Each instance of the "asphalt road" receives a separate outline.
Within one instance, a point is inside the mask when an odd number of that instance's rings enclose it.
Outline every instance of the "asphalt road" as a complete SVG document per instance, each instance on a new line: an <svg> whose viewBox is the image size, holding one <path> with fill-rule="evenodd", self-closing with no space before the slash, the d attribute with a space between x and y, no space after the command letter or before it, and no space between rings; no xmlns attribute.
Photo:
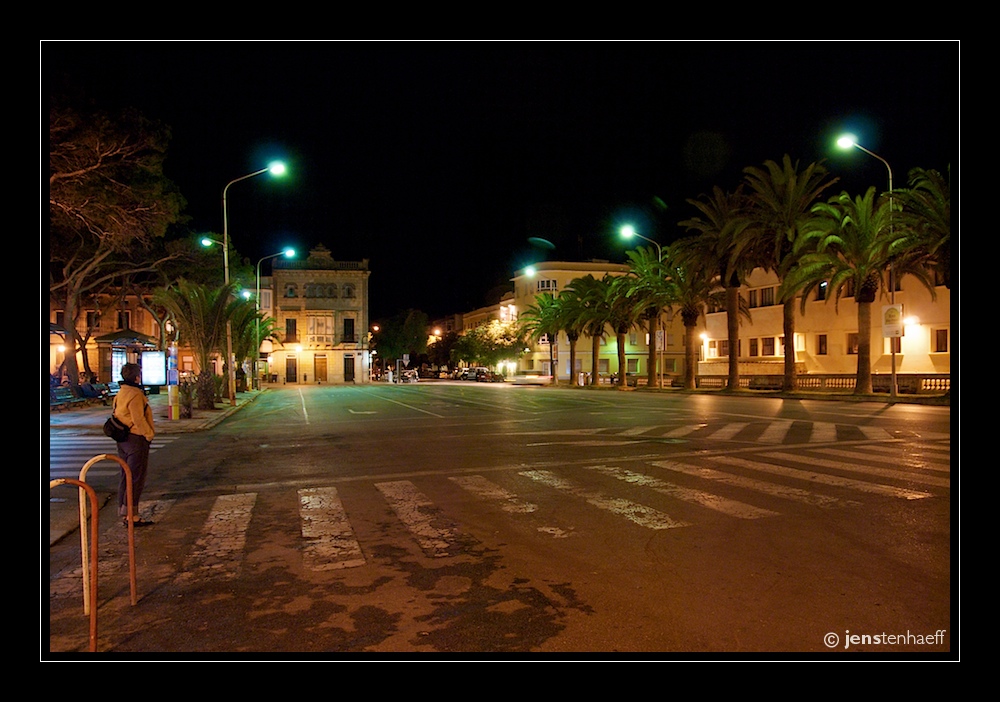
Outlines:
<svg viewBox="0 0 1000 702"><path fill-rule="evenodd" d="M157 524L136 531L137 605L130 605L126 532L114 519L102 519L97 646L105 654L152 657L341 659L422 658L771 658L853 656L953 657L959 645L951 614L952 594L950 408L943 407L456 383L420 383L411 385L293 387L270 391L213 429L177 437L155 454L142 510ZM48 647L42 656L87 653L89 618L83 614L80 542L65 538L50 549Z"/></svg>

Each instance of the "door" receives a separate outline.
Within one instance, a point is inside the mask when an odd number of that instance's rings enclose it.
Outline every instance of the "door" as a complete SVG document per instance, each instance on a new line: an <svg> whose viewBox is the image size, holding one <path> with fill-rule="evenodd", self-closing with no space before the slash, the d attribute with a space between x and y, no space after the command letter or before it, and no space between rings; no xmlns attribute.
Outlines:
<svg viewBox="0 0 1000 702"><path fill-rule="evenodd" d="M286 358L286 370L285 379L287 383L297 383L297 362L296 358Z"/></svg>
<svg viewBox="0 0 1000 702"><path fill-rule="evenodd" d="M317 355L315 358L315 373L317 382L327 382L327 357L324 355Z"/></svg>
<svg viewBox="0 0 1000 702"><path fill-rule="evenodd" d="M344 359L344 382L353 382L355 378L355 357L349 354L345 354Z"/></svg>

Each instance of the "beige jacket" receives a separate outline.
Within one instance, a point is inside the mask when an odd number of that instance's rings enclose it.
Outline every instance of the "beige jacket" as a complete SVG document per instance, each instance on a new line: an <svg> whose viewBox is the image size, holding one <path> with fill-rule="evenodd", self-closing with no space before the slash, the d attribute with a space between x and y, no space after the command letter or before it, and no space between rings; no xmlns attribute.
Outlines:
<svg viewBox="0 0 1000 702"><path fill-rule="evenodd" d="M118 392L115 397L113 407L113 414L122 422L130 428L131 433L141 435L151 442L155 434L153 423L153 414L147 398L142 389L122 383Z"/></svg>

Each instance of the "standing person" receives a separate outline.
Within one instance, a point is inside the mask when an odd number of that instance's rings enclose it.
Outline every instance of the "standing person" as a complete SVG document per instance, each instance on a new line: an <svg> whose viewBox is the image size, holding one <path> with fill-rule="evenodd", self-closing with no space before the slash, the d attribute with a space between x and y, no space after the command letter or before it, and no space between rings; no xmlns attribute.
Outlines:
<svg viewBox="0 0 1000 702"><path fill-rule="evenodd" d="M150 447L154 435L153 414L141 383L141 367L134 363L127 363L122 367L121 374L122 382L114 400L113 414L130 429L129 437L123 442L117 443L118 455L129 467L132 479L132 501L134 513L133 522L134 526L145 526L153 523L138 516L139 501L146 479ZM125 471L122 469L118 493L118 507L119 515L126 526L128 518L127 485Z"/></svg>

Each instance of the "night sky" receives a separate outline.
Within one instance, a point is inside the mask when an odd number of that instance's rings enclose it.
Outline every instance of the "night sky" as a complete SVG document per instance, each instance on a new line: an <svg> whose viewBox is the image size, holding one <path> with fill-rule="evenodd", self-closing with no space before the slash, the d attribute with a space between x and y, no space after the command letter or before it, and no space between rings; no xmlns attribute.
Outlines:
<svg viewBox="0 0 1000 702"><path fill-rule="evenodd" d="M282 158L291 172L279 181L263 175L233 185L228 192L229 232L237 251L253 263L290 245L302 252L322 242L341 260L370 259L371 317L376 320L412 306L433 318L484 306L491 288L508 283L515 270L535 261L601 259L623 263L625 247L615 236L620 223L633 221L640 233L665 245L684 233L676 223L694 213L686 201L718 187L735 189L745 168L789 155L803 165L821 159L840 180L835 189L859 194L869 186L888 188L886 165L861 151L839 152L834 138L848 128L862 145L890 162L895 187L904 186L909 168L951 169L956 193L959 162L959 42L299 42L40 42L40 109L43 119L49 89L65 76L101 107L133 107L173 129L165 170L187 200L194 230L222 232L222 191L227 183ZM554 251L531 245L531 236L554 243Z"/></svg>

